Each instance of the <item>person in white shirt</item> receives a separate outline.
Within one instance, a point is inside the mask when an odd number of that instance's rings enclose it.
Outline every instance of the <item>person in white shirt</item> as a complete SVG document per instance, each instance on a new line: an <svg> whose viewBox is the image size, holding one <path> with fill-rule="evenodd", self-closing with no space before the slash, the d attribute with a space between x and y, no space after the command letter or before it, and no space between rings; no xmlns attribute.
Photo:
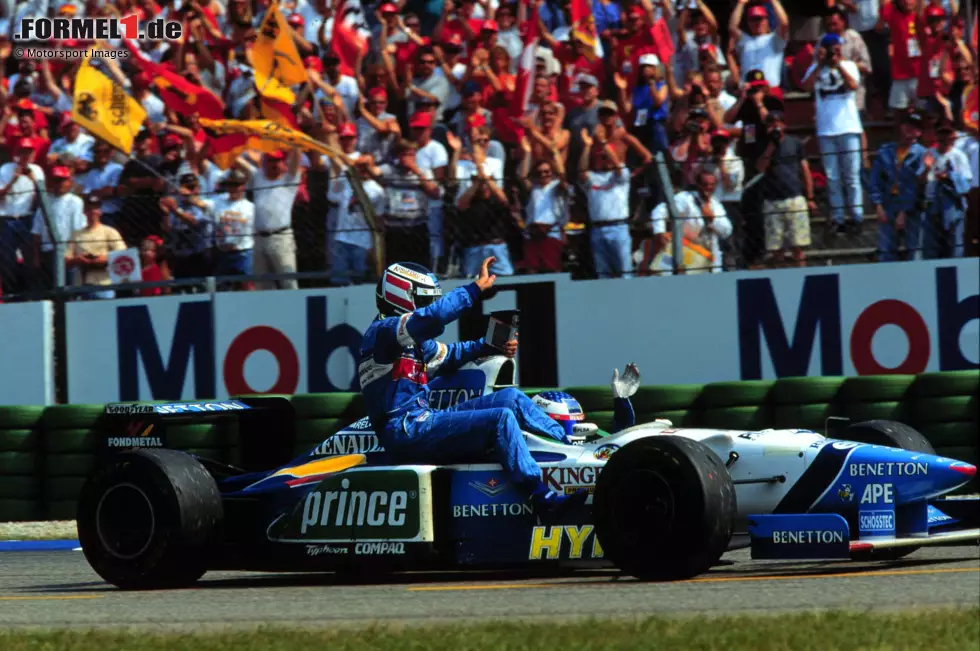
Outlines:
<svg viewBox="0 0 980 651"><path fill-rule="evenodd" d="M579 162L579 179L587 198L590 224L590 241L595 272L599 278L632 277L632 239L629 228L629 207L630 171L617 155L614 147L601 135L594 140L583 128L580 134L583 147ZM593 142L597 146L593 151Z"/></svg>
<svg viewBox="0 0 980 651"><path fill-rule="evenodd" d="M428 205L431 200L441 196L441 188L434 180L431 171L421 168L417 159L417 146L414 142L404 139L395 144L394 151L394 163L380 166L381 182L386 191L385 240L385 264L389 265L399 261L415 262L424 266L430 261L430 235L428 223L429 210Z"/></svg>
<svg viewBox="0 0 980 651"><path fill-rule="evenodd" d="M733 226L722 205L714 195L718 181L713 173L703 170L697 174L696 190L679 193L675 199L678 216L683 222L683 234L686 240L707 250L711 256L710 272L715 273L723 271L722 241L730 237L733 231ZM690 272L706 271L704 269L690 268Z"/></svg>
<svg viewBox="0 0 980 651"><path fill-rule="evenodd" d="M789 19L779 0L771 0L771 5L777 18L778 24L775 32L770 29L768 11L764 3L753 2L749 7L749 0L739 0L731 14L729 25L730 41L738 55L743 78L746 72L758 69L763 71L767 82L774 88L779 88L781 84L785 50L789 37ZM743 33L740 28L743 12L747 14L748 34Z"/></svg>
<svg viewBox="0 0 980 651"><path fill-rule="evenodd" d="M430 261L429 268L439 269L439 261L443 254L443 202L442 197L449 158L445 147L439 142L432 139L433 112L419 112L412 116L409 122L410 136L417 146L416 161L420 169L429 173L439 186L439 196L430 196L428 203L428 216Z"/></svg>
<svg viewBox="0 0 980 651"><path fill-rule="evenodd" d="M122 201L118 196L118 189L120 176L124 166L112 160L113 151L109 144L101 140L97 140L92 147L92 161L86 173L77 178L76 182L80 187L82 195L87 196L91 194L97 195L102 199L100 219L100 223L114 227L119 224L119 216L122 206Z"/></svg>
<svg viewBox="0 0 980 651"><path fill-rule="evenodd" d="M33 220L32 232L35 244L35 254L34 259L38 273L39 285L45 289L52 288L55 270L56 242L67 243L71 233L85 228L87 224L82 199L70 191L72 187L72 176L71 169L65 166L55 166L50 171L50 191L47 204L47 221L40 207L36 210ZM53 238L48 229L48 221L57 232Z"/></svg>
<svg viewBox="0 0 980 651"><path fill-rule="evenodd" d="M33 163L35 141L30 138L20 138L14 142L12 149L13 161L0 165L0 288L6 293L13 293L19 281L17 251L29 263L34 250L31 235L33 217L38 196L36 183L43 187L45 176L42 168Z"/></svg>
<svg viewBox="0 0 980 651"><path fill-rule="evenodd" d="M562 158L557 149L551 151L551 157L538 159L533 165L533 181L528 180L533 155L531 144L525 136L521 141L523 156L519 171L519 181L530 195L525 207L526 225L523 260L519 266L527 271L553 273L560 272L562 267L562 253L565 242L564 227L568 220L568 189Z"/></svg>
<svg viewBox="0 0 980 651"><path fill-rule="evenodd" d="M915 258L963 257L965 250L965 222L968 194L978 171L971 168L967 154L955 145L957 134L953 123L944 117L934 125L938 145L923 156L923 169L921 173L926 181L925 193L926 211L922 218L923 240L920 253Z"/></svg>
<svg viewBox="0 0 980 651"><path fill-rule="evenodd" d="M333 239L331 255L332 260L330 281L332 285L342 286L365 281L369 274L368 263L374 244L372 230L365 217L364 210L346 174L337 174L329 181L327 199L337 205L337 231ZM377 220L385 213L386 191L372 177L379 171L371 155L361 155L353 162L364 192L371 203Z"/></svg>
<svg viewBox="0 0 980 651"><path fill-rule="evenodd" d="M742 192L745 176L745 168L743 160L736 155L730 132L724 129L716 129L711 134L711 156L702 165L702 169L715 175L718 182L714 196L722 205L729 220L734 225L741 224L741 208ZM726 264L729 269L740 265L739 255L740 247L733 241L744 236L740 226L737 238L726 239Z"/></svg>
<svg viewBox="0 0 980 651"><path fill-rule="evenodd" d="M254 229L255 215L254 204L245 197L246 174L237 169L232 169L222 183L228 192L217 197L212 208L216 234L217 257L215 267L215 276L251 275L253 267Z"/></svg>
<svg viewBox="0 0 980 651"><path fill-rule="evenodd" d="M294 149L287 155L281 150L263 155L261 166L253 171L249 179L248 188L253 194L255 219L254 225L253 274L260 275L271 273L295 273L297 268L295 239L292 227L292 210L301 179L299 150ZM255 286L259 289L298 289L297 279L275 281L258 281Z"/></svg>
<svg viewBox="0 0 980 651"><path fill-rule="evenodd" d="M48 165L58 165L71 167L73 172L83 172L92 160L92 150L95 140L92 136L82 130L80 126L72 120L70 111L61 114L60 126L63 137L56 139L48 151Z"/></svg>
<svg viewBox="0 0 980 651"><path fill-rule="evenodd" d="M844 220L846 213L854 230L860 229L863 219L863 201L861 181L862 147L863 128L855 95L861 78L856 63L842 59L842 40L837 34L828 34L821 38L817 62L811 65L802 81L802 89L814 92L816 99L816 130L829 194L831 219L839 234L846 231Z"/></svg>
<svg viewBox="0 0 980 651"><path fill-rule="evenodd" d="M335 52L331 51L323 55L324 75L323 80L336 90L342 99L345 110L348 116L355 116L360 93L357 81L353 77L341 74L340 59ZM322 90L317 90L318 99L326 96Z"/></svg>

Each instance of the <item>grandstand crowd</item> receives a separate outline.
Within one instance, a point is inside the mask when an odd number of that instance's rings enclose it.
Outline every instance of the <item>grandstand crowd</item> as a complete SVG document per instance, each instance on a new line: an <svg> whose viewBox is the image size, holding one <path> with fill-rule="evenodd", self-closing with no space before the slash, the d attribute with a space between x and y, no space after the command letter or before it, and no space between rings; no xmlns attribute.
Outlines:
<svg viewBox="0 0 980 651"><path fill-rule="evenodd" d="M113 297L113 252L138 249L140 281L222 276L228 288L296 288L296 278L237 283L232 277L319 270L333 286L372 281L378 263L416 261L449 276L475 274L480 260L493 254L497 274L571 271L583 278L671 273L680 250L687 273L813 264L815 249L841 251L870 242L866 258L884 261L978 255L977 11L954 0L818 0L786 6L778 0L533 0L511 4L496 0L333 0L117 0L4 0L0 25L0 286L7 298L55 285L56 232L63 241L68 284L95 286L89 298ZM90 63L145 110L128 153L81 127L78 115L94 119L76 58L18 59L17 26L31 17L127 16L136 13L141 26L158 18L183 24L178 41L43 42L46 48L116 50L119 56L92 58ZM325 143L335 154L224 134L213 121L269 120ZM303 81L262 59L285 33L299 57L286 59Z"/></svg>

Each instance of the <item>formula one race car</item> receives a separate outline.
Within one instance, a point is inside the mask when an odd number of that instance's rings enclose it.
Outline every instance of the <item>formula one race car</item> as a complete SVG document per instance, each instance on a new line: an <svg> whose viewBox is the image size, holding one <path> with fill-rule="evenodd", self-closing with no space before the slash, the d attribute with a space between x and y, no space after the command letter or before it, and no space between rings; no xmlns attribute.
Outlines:
<svg viewBox="0 0 980 651"><path fill-rule="evenodd" d="M81 490L77 520L81 547L94 570L108 582L127 590L191 585L208 570L377 572L381 571L491 567L529 567L546 563L615 567L644 580L682 580L708 571L733 544L733 533L747 533L754 558L804 559L897 558L928 544L975 544L980 538L977 500L942 498L974 477L975 466L936 455L922 435L900 423L876 421L848 426L846 440L830 439L808 430L741 431L675 428L665 421L637 425L608 436L571 445L528 435L528 443L549 487L567 492L586 487L592 494L584 508L564 514L560 521L541 522L498 465L477 459L451 466L392 465L366 418L334 434L311 451L288 462L291 405L283 398L244 398L220 402L107 406L106 454ZM165 448L168 424L233 418L240 434L244 470ZM514 362L491 356L431 384L433 400L472 395L513 385Z"/></svg>

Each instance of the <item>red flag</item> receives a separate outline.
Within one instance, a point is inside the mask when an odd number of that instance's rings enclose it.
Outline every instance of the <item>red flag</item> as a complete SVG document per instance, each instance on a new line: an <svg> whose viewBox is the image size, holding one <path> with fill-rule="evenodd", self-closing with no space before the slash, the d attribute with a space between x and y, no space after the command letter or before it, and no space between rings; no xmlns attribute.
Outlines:
<svg viewBox="0 0 980 651"><path fill-rule="evenodd" d="M673 39L667 22L662 17L651 27L651 36L655 46L657 56L665 66L673 56L675 51Z"/></svg>
<svg viewBox="0 0 980 651"><path fill-rule="evenodd" d="M339 57L341 74L354 77L354 70L359 56L367 52L368 44L366 40L352 28L344 22L344 15L346 0L341 0L334 13L334 20L331 41L331 50Z"/></svg>
<svg viewBox="0 0 980 651"><path fill-rule="evenodd" d="M234 134L214 135L208 132L207 148L208 154L218 167L225 170L230 169L239 155L248 148L248 136L244 134Z"/></svg>
<svg viewBox="0 0 980 651"><path fill-rule="evenodd" d="M167 107L183 114L190 115L196 112L201 117L212 119L222 119L224 112L224 106L221 100L213 93L202 86L192 83L173 70L168 66L159 64L135 55L132 59L134 64L151 76L154 84L159 91L161 98Z"/></svg>
<svg viewBox="0 0 980 651"><path fill-rule="evenodd" d="M282 125L295 129L299 128L292 106L288 103L264 96L259 94L260 108L260 112L262 117L276 122Z"/></svg>

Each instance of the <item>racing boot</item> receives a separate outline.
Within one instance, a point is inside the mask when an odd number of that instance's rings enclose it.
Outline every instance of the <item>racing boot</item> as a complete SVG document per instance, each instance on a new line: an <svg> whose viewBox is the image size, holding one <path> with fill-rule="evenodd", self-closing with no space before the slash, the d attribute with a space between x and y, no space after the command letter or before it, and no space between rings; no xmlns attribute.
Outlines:
<svg viewBox="0 0 980 651"><path fill-rule="evenodd" d="M531 492L531 502L537 515L544 519L553 519L561 516L585 505L589 493L587 489L579 489L570 494L562 494L551 490L542 482Z"/></svg>

